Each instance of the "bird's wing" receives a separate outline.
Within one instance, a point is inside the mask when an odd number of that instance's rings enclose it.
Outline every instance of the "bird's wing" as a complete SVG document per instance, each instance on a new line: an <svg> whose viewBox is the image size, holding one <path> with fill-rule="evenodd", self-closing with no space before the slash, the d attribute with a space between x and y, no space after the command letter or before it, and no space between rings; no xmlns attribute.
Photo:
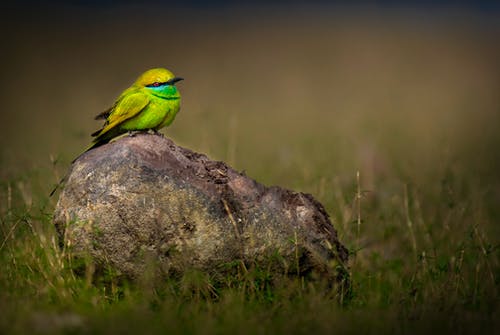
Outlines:
<svg viewBox="0 0 500 335"><path fill-rule="evenodd" d="M150 101L149 97L145 94L141 92L138 92L125 96L117 102L107 119L106 123L104 127L100 132L98 136L103 134L125 121L137 115L148 105Z"/></svg>
<svg viewBox="0 0 500 335"><path fill-rule="evenodd" d="M106 120L116 107L124 98L128 96L132 93L138 93L137 87L133 86L127 89L121 93L121 94L117 99L112 106L107 109L94 117L95 120L103 119Z"/></svg>

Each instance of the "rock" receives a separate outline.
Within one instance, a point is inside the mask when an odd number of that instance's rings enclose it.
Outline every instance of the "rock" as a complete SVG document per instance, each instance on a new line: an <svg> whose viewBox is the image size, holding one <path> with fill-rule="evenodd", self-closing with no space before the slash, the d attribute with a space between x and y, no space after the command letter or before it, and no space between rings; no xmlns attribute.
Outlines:
<svg viewBox="0 0 500 335"><path fill-rule="evenodd" d="M198 269L216 276L222 275L231 268L230 264L264 265L276 272L326 278L330 283L345 279L345 266L348 256L345 247L338 241L336 232L323 206L308 194L290 191L276 186L267 187L232 169L222 162L212 161L206 156L178 146L170 140L157 135L139 134L133 137L125 137L87 152L74 163L55 210L54 221L62 242L76 255L91 257L96 267L110 267L127 278L138 279L147 269L149 260L155 261L154 272L164 276L181 274L188 269Z"/></svg>

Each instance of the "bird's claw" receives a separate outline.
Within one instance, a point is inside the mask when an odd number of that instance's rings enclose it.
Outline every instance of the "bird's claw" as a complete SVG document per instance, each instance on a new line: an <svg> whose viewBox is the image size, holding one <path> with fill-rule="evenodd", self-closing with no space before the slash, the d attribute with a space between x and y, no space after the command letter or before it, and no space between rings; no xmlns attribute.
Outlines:
<svg viewBox="0 0 500 335"><path fill-rule="evenodd" d="M155 129L152 129L153 133L158 136L163 137L165 136L162 134L162 133Z"/></svg>
<svg viewBox="0 0 500 335"><path fill-rule="evenodd" d="M137 131L133 130L132 131L128 131L128 136L130 137L134 137L139 133L141 133L141 131Z"/></svg>

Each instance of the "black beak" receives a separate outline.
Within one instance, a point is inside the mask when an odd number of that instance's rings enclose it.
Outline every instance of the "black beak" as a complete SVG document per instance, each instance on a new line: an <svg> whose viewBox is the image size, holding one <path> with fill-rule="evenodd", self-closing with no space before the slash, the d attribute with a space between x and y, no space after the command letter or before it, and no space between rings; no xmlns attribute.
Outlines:
<svg viewBox="0 0 500 335"><path fill-rule="evenodd" d="M168 81L167 84L172 85L179 81L184 80L184 78L178 77L174 77L174 78Z"/></svg>

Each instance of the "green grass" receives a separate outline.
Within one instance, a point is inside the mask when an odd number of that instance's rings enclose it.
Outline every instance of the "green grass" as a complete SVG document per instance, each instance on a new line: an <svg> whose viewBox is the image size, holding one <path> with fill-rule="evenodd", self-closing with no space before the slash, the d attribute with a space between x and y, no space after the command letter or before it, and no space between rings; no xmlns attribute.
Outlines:
<svg viewBox="0 0 500 335"><path fill-rule="evenodd" d="M435 22L431 29L423 23L408 23L388 16L383 21L322 17L309 26L296 26L305 13L284 17L266 15L257 23L244 17L211 24L209 36L201 22L180 29L166 41L158 30L145 37L126 27L129 21L100 19L80 33L65 28L86 23L54 21L48 26L32 21L39 33L30 35L30 27L21 26L14 37L22 39L3 55L15 65L4 68L2 124L6 124L0 159L0 333L126 333L355 333L491 333L499 326L500 242L500 202L499 67L498 26L480 25L480 20ZM148 279L133 285L115 283L111 272L95 283L84 273L80 277L71 270L79 267L66 251L59 249L51 217L57 198L48 198L49 191L66 170L72 158L89 142L88 134L98 127L91 118L110 104L114 96L148 66L165 65L187 79L180 86L184 101L181 113L165 134L181 145L225 161L259 181L313 194L327 209L343 243L351 250L349 269L353 290L334 299L318 285L291 278L270 285L274 278L263 269L251 268L216 286L207 275L193 271L181 278L153 284ZM36 88L28 100L18 88L28 82ZM159 46L153 53L138 52L154 42ZM114 59L109 55L126 55L126 60ZM142 26L155 28L153 19ZM128 47L133 40L137 50Z"/></svg>
<svg viewBox="0 0 500 335"><path fill-rule="evenodd" d="M436 197L442 201L433 209L424 208L419 197L433 198L434 194L408 187L398 196L393 196L388 203L378 203L361 195L359 223L357 198L355 193L348 197L326 193L341 210L336 224L342 239L352 250L350 269L352 292L342 296L342 301L325 295L324 287L292 279L285 279L271 286L272 274L255 268L243 275L228 279L225 284L213 288L210 278L203 273L189 272L179 280L174 279L153 285L146 280L137 284L117 285L112 276L104 275L104 281L93 282L84 274L77 276L71 270L77 267L70 255L59 248L48 210L28 203L21 187L7 183L3 185L2 231L0 286L0 305L3 311L0 326L5 333L25 333L34 330L41 333L162 333L166 330L190 333L241 333L280 332L307 333L313 330L322 333L341 331L347 333L419 333L427 330L466 333L474 331L492 331L497 324L498 310L498 243L486 233L488 216L481 210L483 199L474 204L458 195L457 204L450 204L441 194ZM433 216L424 214L430 210Z"/></svg>

